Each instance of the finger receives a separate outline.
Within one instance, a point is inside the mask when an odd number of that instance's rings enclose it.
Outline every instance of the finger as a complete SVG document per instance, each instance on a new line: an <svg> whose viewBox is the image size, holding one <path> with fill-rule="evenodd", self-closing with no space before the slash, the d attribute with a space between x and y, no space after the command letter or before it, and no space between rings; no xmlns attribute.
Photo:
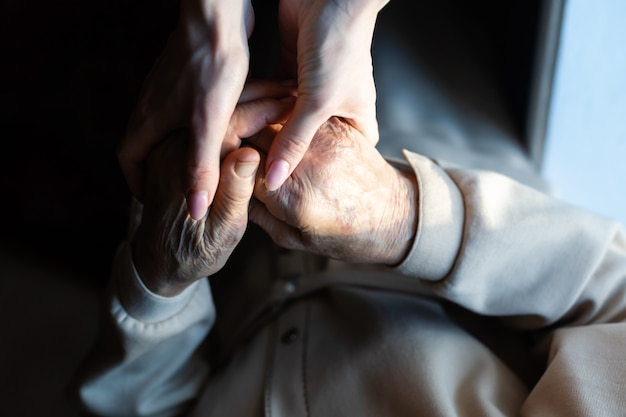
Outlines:
<svg viewBox="0 0 626 417"><path fill-rule="evenodd" d="M356 129L368 140L371 145L376 145L379 139L379 135L378 124L376 117L375 111L365 117L360 117L353 119L344 119Z"/></svg>
<svg viewBox="0 0 626 417"><path fill-rule="evenodd" d="M230 119L235 109L237 98L242 90L245 74L232 74L227 77L221 77L215 80L207 91L199 96L195 102L192 115L193 136L188 154L187 173L187 204L190 216L197 220L205 216L206 212L214 197L219 179L221 150L227 130Z"/></svg>
<svg viewBox="0 0 626 417"><path fill-rule="evenodd" d="M288 220L294 218L294 201L291 200L294 194L291 193L290 184L291 179L288 179L283 187L278 190L272 191L268 191L265 185L265 159L264 154L261 154L261 161L260 166L257 172L253 194L254 200L263 205L265 210L275 219L287 225L293 225Z"/></svg>
<svg viewBox="0 0 626 417"><path fill-rule="evenodd" d="M230 125L226 134L220 150L220 159L240 146L241 138L249 137L258 133L269 124L279 123L286 120L293 107L295 100L294 96L289 96L280 100L268 98L261 99L238 105L231 118ZM193 207L197 212L193 217L197 216L201 218L207 210L203 207Z"/></svg>
<svg viewBox="0 0 626 417"><path fill-rule="evenodd" d="M260 160L258 152L250 148L241 148L229 154L223 162L219 185L208 218L208 227L206 233L210 233L214 239L220 239L222 244L229 245L238 242L245 230L248 219L248 209L254 186L254 181Z"/></svg>
<svg viewBox="0 0 626 417"><path fill-rule="evenodd" d="M227 137L221 152L222 156L240 146L241 139L251 137L257 134L269 125L284 122L287 118L293 107L295 97L291 96L280 100L272 99L265 99L257 100L247 103L238 105L231 119Z"/></svg>
<svg viewBox="0 0 626 417"><path fill-rule="evenodd" d="M310 111L309 107L296 99L296 104L293 112L281 130L277 135L269 150L267 162L266 188L272 192L280 187L293 171L302 159L309 146L312 139L315 133L318 129L328 118L326 114L319 111Z"/></svg>
<svg viewBox="0 0 626 417"><path fill-rule="evenodd" d="M249 145L253 147L261 152L265 155L268 153L272 143L277 134L283 126L279 124L270 124L258 133L251 136L245 138L245 144ZM263 161L263 171L265 175L265 164Z"/></svg>
<svg viewBox="0 0 626 417"><path fill-rule="evenodd" d="M295 250L303 250L305 249L301 242L299 230L293 227L288 225L271 214L262 203L255 199L250 202L249 216L249 220L261 227L272 239L279 246Z"/></svg>
<svg viewBox="0 0 626 417"><path fill-rule="evenodd" d="M297 92L296 86L297 82L294 80L288 79L283 81L261 80L256 80L246 83L238 102L238 104L245 103L263 98L276 98L278 99L290 96L294 96Z"/></svg>

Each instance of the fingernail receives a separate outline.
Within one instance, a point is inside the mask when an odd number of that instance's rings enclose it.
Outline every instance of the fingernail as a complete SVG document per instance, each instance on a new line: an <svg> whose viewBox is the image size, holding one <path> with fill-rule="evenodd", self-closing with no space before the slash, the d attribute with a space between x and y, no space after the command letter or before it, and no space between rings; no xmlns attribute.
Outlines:
<svg viewBox="0 0 626 417"><path fill-rule="evenodd" d="M197 191L190 191L187 197L187 205L190 216L195 220L199 220L203 218L206 214L208 207L208 193L205 191L195 190Z"/></svg>
<svg viewBox="0 0 626 417"><path fill-rule="evenodd" d="M248 162L238 161L235 165L235 172L239 177L244 178L248 178L255 175L258 167L258 163L254 162Z"/></svg>
<svg viewBox="0 0 626 417"><path fill-rule="evenodd" d="M269 168L265 181L266 187L268 191L274 191L280 187L284 182L287 178L289 174L289 164L283 160L279 159L272 162Z"/></svg>

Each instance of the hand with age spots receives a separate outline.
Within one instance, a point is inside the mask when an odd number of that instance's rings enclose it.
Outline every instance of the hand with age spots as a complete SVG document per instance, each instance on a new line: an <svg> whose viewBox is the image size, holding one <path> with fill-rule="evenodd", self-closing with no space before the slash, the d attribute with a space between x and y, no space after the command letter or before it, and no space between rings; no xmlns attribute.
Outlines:
<svg viewBox="0 0 626 417"><path fill-rule="evenodd" d="M376 149L360 132L345 121L338 118L330 118L316 133L309 149L296 169L277 191L268 191L264 185L265 172L261 163L250 211L250 219L264 229L278 245L288 248L312 252L343 261L395 265L401 262L408 252L415 233L417 184L413 175L396 169L385 160ZM281 126L273 125L249 140L252 145L266 154Z"/></svg>

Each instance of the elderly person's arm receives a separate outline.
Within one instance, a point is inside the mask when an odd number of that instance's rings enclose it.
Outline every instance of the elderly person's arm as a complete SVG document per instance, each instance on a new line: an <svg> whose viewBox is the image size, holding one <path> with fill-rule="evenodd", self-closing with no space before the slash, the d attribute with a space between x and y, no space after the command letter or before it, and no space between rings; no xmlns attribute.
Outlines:
<svg viewBox="0 0 626 417"><path fill-rule="evenodd" d="M162 416L176 415L185 410L195 398L210 371L206 358L198 348L214 325L215 311L207 278L221 269L242 237L248 223L248 207L260 158L257 151L249 147L240 148L227 155L221 164L221 173L215 199L207 216L197 221L191 218L187 211L184 192L185 154L191 135L181 131L171 135L152 152L148 159L144 198L140 225L129 241L121 244L115 260L109 287L110 296L104 313L99 339L77 375L72 390L82 408L92 414L116 416L127 415ZM283 119L292 106L292 102L269 99L253 99L270 95L272 89L262 85L252 85L241 100L251 100L239 105L232 119L225 140L239 147L241 137L252 135L270 121Z"/></svg>
<svg viewBox="0 0 626 417"><path fill-rule="evenodd" d="M318 133L303 161L281 189L271 193L257 185L251 219L263 227L280 245L327 255L343 261L385 263L414 278L417 285L427 285L433 293L482 315L498 317L505 324L528 335L540 363L545 365L544 372L523 405L520 415L583 416L601 409L604 415L622 415L623 408L626 349L626 239L622 225L566 203L492 172L469 170L432 161L419 155L404 152L411 174L391 167L357 131L340 119L331 119ZM270 148L273 132L267 130L252 141L263 151Z"/></svg>

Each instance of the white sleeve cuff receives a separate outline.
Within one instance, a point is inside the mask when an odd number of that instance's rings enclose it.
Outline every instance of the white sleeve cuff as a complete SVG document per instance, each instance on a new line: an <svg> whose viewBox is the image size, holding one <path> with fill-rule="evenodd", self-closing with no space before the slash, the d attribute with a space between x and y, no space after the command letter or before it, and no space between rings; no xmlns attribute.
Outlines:
<svg viewBox="0 0 626 417"><path fill-rule="evenodd" d="M456 185L443 169L430 159L404 150L403 154L413 169L417 179L418 189L417 214L418 218L416 235L411 250L403 262L394 269L404 274L413 276L430 281L436 281L445 278L454 265L462 242L465 213L462 194Z"/></svg>
<svg viewBox="0 0 626 417"><path fill-rule="evenodd" d="M121 304L129 315L138 320L145 323L161 322L177 314L187 306L197 291L206 292L210 301L210 290L206 279L199 280L191 285L178 295L171 297L160 296L150 291L142 281L133 263L130 245L126 241L120 245L115 258L113 275L116 279L117 293Z"/></svg>

